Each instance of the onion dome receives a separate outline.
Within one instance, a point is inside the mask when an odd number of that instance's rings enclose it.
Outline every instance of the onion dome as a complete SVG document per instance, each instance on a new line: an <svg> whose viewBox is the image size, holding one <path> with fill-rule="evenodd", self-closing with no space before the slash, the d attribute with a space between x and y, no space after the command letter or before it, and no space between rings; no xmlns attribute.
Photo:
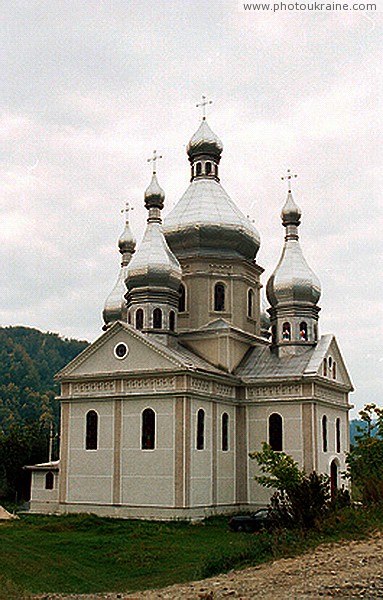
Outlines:
<svg viewBox="0 0 383 600"><path fill-rule="evenodd" d="M163 205L165 196L157 181L156 175L154 172L152 180L145 193L145 204L149 212L146 230L142 241L127 269L126 285L129 291L139 288L168 288L178 292L181 281L181 268L176 258L167 244L161 228L162 221L160 212Z"/></svg>
<svg viewBox="0 0 383 600"><path fill-rule="evenodd" d="M271 322L270 317L267 311L267 307L266 302L262 294L261 301L260 322L261 335L262 334L267 333L271 326Z"/></svg>
<svg viewBox="0 0 383 600"><path fill-rule="evenodd" d="M194 161L197 156L203 154L212 155L219 162L221 154L223 150L223 146L221 141L216 134L212 131L207 122L204 118L199 127L190 140L186 149L190 162Z"/></svg>
<svg viewBox="0 0 383 600"><path fill-rule="evenodd" d="M223 146L217 136L213 133L204 119L199 128L188 143L187 151L191 164L191 183L182 197L164 221L164 232L170 247L177 257L196 256L226 256L232 258L239 257L254 261L260 245L260 238L258 232L249 219L245 217L229 196L220 183L218 176L218 165Z"/></svg>
<svg viewBox="0 0 383 600"><path fill-rule="evenodd" d="M316 305L320 297L321 291L320 282L305 260L299 243L298 228L300 222L301 212L299 208L295 203L290 190L286 202L282 210L281 216L283 225L286 229L286 233L285 242L281 257L277 266L267 283L267 297L272 307L289 304L298 303L303 303L312 305Z"/></svg>
<svg viewBox="0 0 383 600"><path fill-rule="evenodd" d="M126 321L126 303L125 299L126 289L125 282L127 265L128 265L135 250L136 245L136 241L132 233L129 222L129 207L127 203L125 213L125 228L118 241L118 245L122 258L121 266L117 281L111 292L108 296L105 303L103 311L103 319L106 326L117 320Z"/></svg>

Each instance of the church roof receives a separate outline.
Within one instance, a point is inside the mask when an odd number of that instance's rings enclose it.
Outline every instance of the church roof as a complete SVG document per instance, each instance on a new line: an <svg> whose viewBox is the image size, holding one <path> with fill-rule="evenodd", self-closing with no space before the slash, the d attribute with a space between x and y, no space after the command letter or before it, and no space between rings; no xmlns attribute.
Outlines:
<svg viewBox="0 0 383 600"><path fill-rule="evenodd" d="M204 178L193 180L182 197L164 221L164 233L172 249L177 255L189 252L193 253L214 254L234 254L250 259L254 259L259 248L260 242L259 234L249 219L244 216L218 181L211 179Z"/></svg>

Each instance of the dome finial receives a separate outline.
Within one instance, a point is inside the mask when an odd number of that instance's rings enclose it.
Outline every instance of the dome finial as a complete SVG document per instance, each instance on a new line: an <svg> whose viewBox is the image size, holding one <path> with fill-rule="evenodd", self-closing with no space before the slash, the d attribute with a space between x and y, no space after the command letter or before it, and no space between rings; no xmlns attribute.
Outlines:
<svg viewBox="0 0 383 600"><path fill-rule="evenodd" d="M296 174L291 174L291 170L289 169L287 169L287 171L286 175L281 177L281 179L287 181L288 191L288 193L291 193L291 181L293 178L297 178L299 176Z"/></svg>
<svg viewBox="0 0 383 600"><path fill-rule="evenodd" d="M202 121L205 121L206 119L206 106L207 106L213 103L213 101L211 100L207 100L207 97L204 95L202 95L202 100L201 102L196 104L196 107L199 108L201 107L202 111Z"/></svg>
<svg viewBox="0 0 383 600"><path fill-rule="evenodd" d="M157 150L153 150L153 154L152 157L147 159L148 164L149 163L152 163L153 173L154 176L156 173L156 166L157 160L161 159L164 157L161 155L157 155Z"/></svg>

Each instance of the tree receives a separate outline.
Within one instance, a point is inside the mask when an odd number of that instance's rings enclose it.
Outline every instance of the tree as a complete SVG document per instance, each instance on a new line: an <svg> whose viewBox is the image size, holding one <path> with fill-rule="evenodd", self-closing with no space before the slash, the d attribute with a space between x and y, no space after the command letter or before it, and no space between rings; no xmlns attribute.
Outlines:
<svg viewBox="0 0 383 600"><path fill-rule="evenodd" d="M346 458L347 468L347 476L350 478L353 485L353 490L356 496L359 492L362 502L367 505L370 504L383 503L383 410L372 403L366 405L359 413L362 423L358 428L358 435L355 436L355 443L352 447Z"/></svg>
<svg viewBox="0 0 383 600"><path fill-rule="evenodd" d="M314 527L326 513L330 499L330 484L328 476L314 472L307 475L289 455L283 452L274 451L269 444L264 443L261 451L250 454L250 458L256 459L262 475L255 476L255 480L262 486L276 490L270 501L270 514L276 525L287 527L297 527L303 529L308 529Z"/></svg>

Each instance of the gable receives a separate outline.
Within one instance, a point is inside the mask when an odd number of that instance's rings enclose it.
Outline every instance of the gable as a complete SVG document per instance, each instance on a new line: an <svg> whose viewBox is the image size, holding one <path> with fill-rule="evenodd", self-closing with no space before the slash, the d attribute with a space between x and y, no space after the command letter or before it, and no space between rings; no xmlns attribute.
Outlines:
<svg viewBox="0 0 383 600"><path fill-rule="evenodd" d="M128 325L117 322L107 332L102 335L63 369L56 376L61 379L67 376L88 375L113 373L161 370L166 371L173 370L184 366L180 360L171 356L171 351L166 348L162 348L160 343L155 343ZM120 359L117 355L116 348L121 345L127 349L126 355Z"/></svg>
<svg viewBox="0 0 383 600"><path fill-rule="evenodd" d="M351 390L353 390L353 386L344 360L335 337L331 335L326 335L321 337L309 362L305 370L305 374L314 374L347 386ZM333 377L332 369L335 361L336 377ZM324 372L324 360L327 364L327 376Z"/></svg>

